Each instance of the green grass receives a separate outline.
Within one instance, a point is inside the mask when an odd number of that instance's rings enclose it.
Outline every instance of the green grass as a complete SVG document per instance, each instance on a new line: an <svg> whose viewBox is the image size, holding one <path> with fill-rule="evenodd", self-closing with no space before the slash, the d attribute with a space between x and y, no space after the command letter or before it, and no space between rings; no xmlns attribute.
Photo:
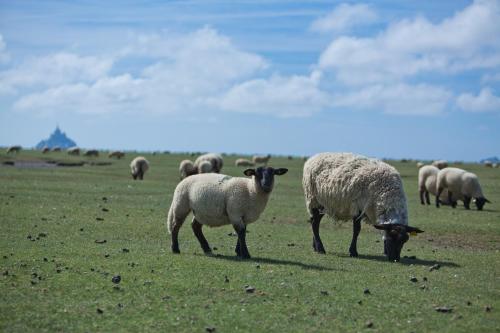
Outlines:
<svg viewBox="0 0 500 333"><path fill-rule="evenodd" d="M352 225L348 223L340 224L324 219L320 230L327 255L314 254L311 246L312 234L308 223L301 186L302 159L272 158L272 166L290 168L289 173L277 179L270 201L260 220L250 226L247 240L252 259L247 261L236 260L234 252L236 237L229 235L233 230L230 226L203 230L216 256L205 256L191 230L189 217L180 233L181 255L170 253L170 239L165 226L166 215L178 177L177 166L187 155L146 155L152 165L143 182L131 180L128 166L132 153L108 166L40 168L19 168L0 165L0 302L0 332L78 332L113 331L203 332L210 326L218 332L309 332L318 331L485 332L500 331L500 170L474 165L460 166L479 174L485 195L493 202L482 211L421 206L418 199L415 163L393 163L402 174L409 203L410 223L426 232L410 239L401 255L416 256L417 260L405 259L400 263L389 263L381 256L382 246L378 232L364 223L358 243L359 258L349 258L348 251ZM46 156L34 151L23 151L15 158L0 150L0 161L52 159L70 161L88 160L84 157L70 157L63 153L52 153ZM226 156L223 173L239 176L243 171L233 166L236 156ZM452 313L437 313L435 306L452 307ZM123 280L116 286L110 279L119 274ZM245 292L246 284L256 288L252 295ZM429 267L437 263L441 265L440 270L429 271ZM108 162L108 157L99 157L97 161ZM373 328L366 328L368 320L373 323ZM409 281L412 276L418 279L416 283ZM99 245L95 240L107 240Z"/></svg>

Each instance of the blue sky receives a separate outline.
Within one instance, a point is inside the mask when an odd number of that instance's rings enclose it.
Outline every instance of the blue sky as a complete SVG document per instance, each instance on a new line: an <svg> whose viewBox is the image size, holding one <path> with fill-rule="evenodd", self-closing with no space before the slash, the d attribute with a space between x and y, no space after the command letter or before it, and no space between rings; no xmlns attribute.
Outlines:
<svg viewBox="0 0 500 333"><path fill-rule="evenodd" d="M260 153L308 155L324 151L350 151L376 157L464 160L470 161L500 154L500 1L371 1L363 2L333 1L110 1L0 1L0 145L20 144L31 147L51 133L57 124L83 148Z"/></svg>

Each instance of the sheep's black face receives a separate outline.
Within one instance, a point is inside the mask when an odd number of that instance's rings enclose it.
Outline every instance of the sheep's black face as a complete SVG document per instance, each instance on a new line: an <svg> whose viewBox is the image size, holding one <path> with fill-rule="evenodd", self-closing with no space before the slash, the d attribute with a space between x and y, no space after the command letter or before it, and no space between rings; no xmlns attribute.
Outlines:
<svg viewBox="0 0 500 333"><path fill-rule="evenodd" d="M275 169L271 167L259 167L256 169L248 169L244 171L244 175L250 176L254 175L260 186L260 187L264 192L269 193L272 191L274 182L274 175L282 175L286 173L289 169L281 168Z"/></svg>
<svg viewBox="0 0 500 333"><path fill-rule="evenodd" d="M397 224L378 224L373 227L385 231L384 248L384 254L387 256L389 261L399 261L402 248L404 244L408 241L409 237L409 233L420 233L424 231L414 227Z"/></svg>
<svg viewBox="0 0 500 333"><path fill-rule="evenodd" d="M475 199L475 204L478 210L481 211L486 202L490 203L491 202L487 199L483 197Z"/></svg>

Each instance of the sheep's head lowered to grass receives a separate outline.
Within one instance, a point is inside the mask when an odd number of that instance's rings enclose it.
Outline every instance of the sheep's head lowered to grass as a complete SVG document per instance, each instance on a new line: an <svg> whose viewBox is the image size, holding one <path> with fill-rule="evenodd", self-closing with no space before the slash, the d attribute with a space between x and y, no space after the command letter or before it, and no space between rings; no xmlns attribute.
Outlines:
<svg viewBox="0 0 500 333"><path fill-rule="evenodd" d="M422 233L424 231L417 228L406 225L400 224L388 224L378 224L374 225L375 228L385 231L384 238L384 253L390 261L399 261L401 252L403 246L408 240L410 234Z"/></svg>
<svg viewBox="0 0 500 333"><path fill-rule="evenodd" d="M264 192L269 193L272 191L274 182L274 175L282 175L288 172L288 169L282 168L275 169L271 167L259 167L255 169L246 169L243 173L247 176L255 176L256 180L257 180L260 187Z"/></svg>

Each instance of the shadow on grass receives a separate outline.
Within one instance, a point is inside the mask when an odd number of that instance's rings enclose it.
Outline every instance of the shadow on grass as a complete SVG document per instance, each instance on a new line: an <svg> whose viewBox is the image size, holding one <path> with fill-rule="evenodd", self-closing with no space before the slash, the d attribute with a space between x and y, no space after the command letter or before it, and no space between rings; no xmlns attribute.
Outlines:
<svg viewBox="0 0 500 333"><path fill-rule="evenodd" d="M212 255L213 258L231 261L240 262L248 262L264 264L282 265L293 266L308 270L331 271L340 271L340 270L312 264L308 264L296 261L286 260L267 258L253 257L247 260L239 258L235 256L224 255L220 254L215 254L217 255Z"/></svg>
<svg viewBox="0 0 500 333"><path fill-rule="evenodd" d="M453 262L435 260L415 259L405 258L401 258L399 264L405 265L409 265L432 266L437 264L443 267L461 267L461 266ZM382 255L365 255L361 254L356 258L352 258L353 261L358 259L378 261L385 262L389 262L386 256ZM336 256L350 258L350 256L346 254L335 253Z"/></svg>

